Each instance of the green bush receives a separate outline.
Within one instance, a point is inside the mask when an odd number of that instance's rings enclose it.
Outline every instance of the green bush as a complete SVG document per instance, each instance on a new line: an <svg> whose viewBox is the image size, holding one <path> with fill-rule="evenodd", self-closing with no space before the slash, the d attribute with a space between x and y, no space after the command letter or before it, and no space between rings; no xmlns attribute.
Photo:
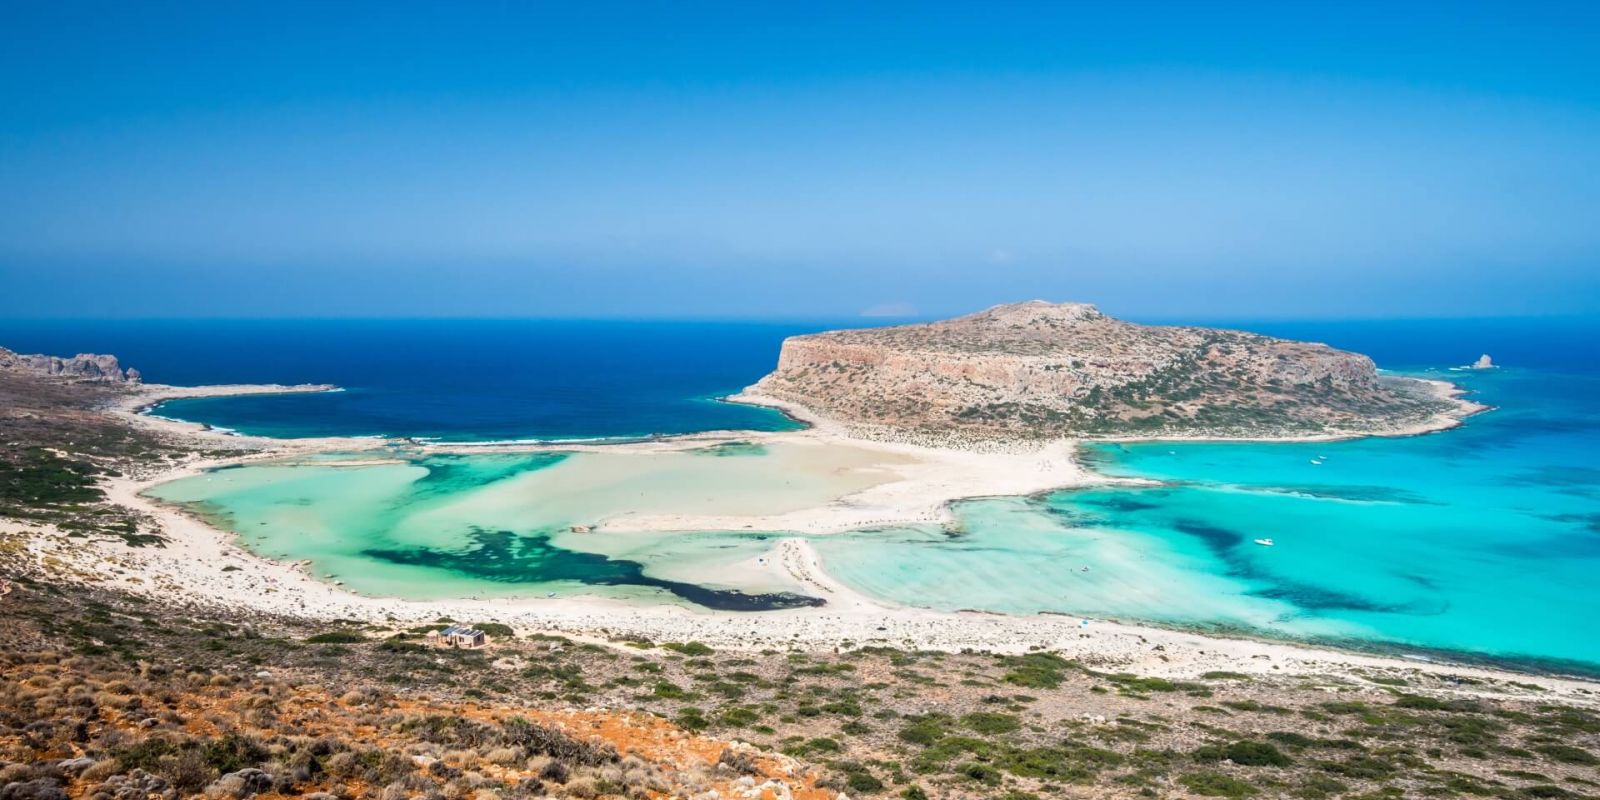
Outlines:
<svg viewBox="0 0 1600 800"><path fill-rule="evenodd" d="M1247 782L1217 772L1205 771L1181 776L1179 782L1197 794L1214 797L1243 798L1254 794L1259 790Z"/></svg>
<svg viewBox="0 0 1600 800"><path fill-rule="evenodd" d="M941 715L931 714L911 719L897 734L901 740L911 743L926 746L932 745L939 739L946 735L948 731L948 718Z"/></svg>
<svg viewBox="0 0 1600 800"><path fill-rule="evenodd" d="M1015 731L1020 728L1020 722L1017 717L1008 714L989 712L974 712L962 718L963 723L969 728L980 733L991 734L999 734Z"/></svg>
<svg viewBox="0 0 1600 800"><path fill-rule="evenodd" d="M733 727L743 727L755 723L760 719L760 715L751 708L735 706L724 710L721 714L719 720L722 724Z"/></svg>
<svg viewBox="0 0 1600 800"><path fill-rule="evenodd" d="M332 631L316 634L307 638L306 642L314 644L342 644L359 643L367 640L360 632L342 630L340 631Z"/></svg>
<svg viewBox="0 0 1600 800"><path fill-rule="evenodd" d="M1049 689L1058 687L1064 678L1064 672L1074 665L1070 662L1051 653L1032 653L1024 656L1007 658L1004 663L1010 670L1002 677L1005 682L1029 688L1042 688Z"/></svg>
<svg viewBox="0 0 1600 800"><path fill-rule="evenodd" d="M688 697L690 694L680 687L668 681L663 680L657 682L653 688L653 692L656 697L667 699L682 699Z"/></svg>
<svg viewBox="0 0 1600 800"><path fill-rule="evenodd" d="M685 643L666 643L662 645L663 648L684 654L690 656L705 656L714 653L714 649L700 642L693 641Z"/></svg>
<svg viewBox="0 0 1600 800"><path fill-rule="evenodd" d="M1526 787L1519 791L1522 796L1534 798L1554 798L1559 800L1569 798L1577 799L1583 797L1561 787L1546 784Z"/></svg>
<svg viewBox="0 0 1600 800"><path fill-rule="evenodd" d="M975 762L971 762L961 766L958 771L962 775L973 780L986 785L998 785L1001 779L1001 772L990 766Z"/></svg>
<svg viewBox="0 0 1600 800"><path fill-rule="evenodd" d="M1600 758L1579 747L1561 744L1547 744L1534 747L1535 751L1551 759L1562 763L1591 766L1600 764Z"/></svg>
<svg viewBox="0 0 1600 800"><path fill-rule="evenodd" d="M884 788L883 782L868 772L863 771L849 772L846 782L847 787L853 791L861 793L870 793L880 791Z"/></svg>
<svg viewBox="0 0 1600 800"><path fill-rule="evenodd" d="M1243 740L1226 745L1207 745L1197 749L1193 754L1196 759L1204 761L1217 761L1228 760L1242 766L1287 766L1293 762L1271 743Z"/></svg>
<svg viewBox="0 0 1600 800"><path fill-rule="evenodd" d="M697 731L702 731L709 727L711 723L704 715L703 711L698 708L688 707L681 710L675 720L678 725L686 729Z"/></svg>
<svg viewBox="0 0 1600 800"><path fill-rule="evenodd" d="M219 738L208 741L202 746L202 753L206 763L221 773L235 772L246 768L257 767L271 756L266 747L256 738L236 733L229 733Z"/></svg>

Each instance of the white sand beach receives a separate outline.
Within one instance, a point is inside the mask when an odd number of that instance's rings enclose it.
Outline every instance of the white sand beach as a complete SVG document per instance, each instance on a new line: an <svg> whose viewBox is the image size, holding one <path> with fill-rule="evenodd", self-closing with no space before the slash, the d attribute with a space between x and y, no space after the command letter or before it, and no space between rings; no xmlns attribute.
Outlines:
<svg viewBox="0 0 1600 800"><path fill-rule="evenodd" d="M1154 675L1193 676L1212 670L1284 674L1418 671L1472 676L1487 681L1517 680L1583 702L1600 701L1590 682L1546 676L1530 677L1480 668L1050 614L1019 616L972 612L946 613L889 605L864 596L828 576L811 546L801 538L777 538L766 555L719 569L764 572L767 579L827 600L825 606L753 613L731 612L585 596L542 598L420 601L362 596L309 574L304 565L269 561L240 547L235 536L141 494L149 487L218 466L375 446L373 440L315 439L284 441L224 434L195 425L137 414L157 398L269 391L325 391L329 387L147 387L111 411L201 445L253 450L243 455L190 461L180 466L107 480L108 500L154 519L168 541L165 547L132 547L119 542L70 538L59 531L5 521L0 533L20 540L45 569L70 573L78 580L190 606L198 613L223 609L232 614L344 620L399 626L448 617L509 624L523 631L557 632L596 641L639 638L655 641L701 641L716 647L746 650L865 646L1016 653L1045 648L1093 665ZM882 475L861 489L814 506L772 515L659 514L618 516L603 523L619 533L726 527L825 532L898 522L938 521L953 499L988 494L1023 494L1099 480L1074 462L1072 441L974 452L853 439L822 421L808 430L779 433L729 432L614 445L501 445L501 450L591 450L644 457L731 441L856 449L866 461L883 460ZM717 584L730 576L707 573L701 579Z"/></svg>

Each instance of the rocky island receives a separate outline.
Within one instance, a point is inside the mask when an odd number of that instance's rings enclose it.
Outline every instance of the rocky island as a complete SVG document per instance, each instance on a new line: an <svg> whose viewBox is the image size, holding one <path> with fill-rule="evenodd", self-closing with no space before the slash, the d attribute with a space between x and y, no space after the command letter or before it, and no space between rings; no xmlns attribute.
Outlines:
<svg viewBox="0 0 1600 800"><path fill-rule="evenodd" d="M968 440L1139 437L1182 438L1269 438L1409 432L1452 424L1448 417L1475 410L1454 399L1447 384L1381 375L1370 358L1321 344L1291 341L1247 332L1198 327L1142 325L1118 320L1088 304L1033 301L1006 305L944 321L871 329L834 331L791 337L784 342L777 369L751 388L749 396L794 404L868 437L915 435Z"/></svg>

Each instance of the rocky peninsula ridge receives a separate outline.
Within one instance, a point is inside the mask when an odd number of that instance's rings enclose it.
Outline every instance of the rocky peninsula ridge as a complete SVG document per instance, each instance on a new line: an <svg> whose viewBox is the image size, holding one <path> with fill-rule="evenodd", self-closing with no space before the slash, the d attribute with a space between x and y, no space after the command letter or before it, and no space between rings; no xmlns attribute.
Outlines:
<svg viewBox="0 0 1600 800"><path fill-rule="evenodd" d="M783 344L777 368L746 391L749 399L767 398L800 407L868 438L944 438L962 441L1075 438L1289 438L1407 433L1444 427L1481 407L1457 399L1450 384L1380 374L1370 357L1321 344L1288 340L1241 331L1188 326L1141 325L1116 319L1085 303L1051 303L1038 300L1000 306L949 320L872 329L840 330L790 337Z"/></svg>
<svg viewBox="0 0 1600 800"><path fill-rule="evenodd" d="M35 354L20 354L0 346L0 369L43 376L103 382L136 384L141 382L142 378L138 370L133 368L122 368L116 356L100 354L80 354L70 357L64 357Z"/></svg>

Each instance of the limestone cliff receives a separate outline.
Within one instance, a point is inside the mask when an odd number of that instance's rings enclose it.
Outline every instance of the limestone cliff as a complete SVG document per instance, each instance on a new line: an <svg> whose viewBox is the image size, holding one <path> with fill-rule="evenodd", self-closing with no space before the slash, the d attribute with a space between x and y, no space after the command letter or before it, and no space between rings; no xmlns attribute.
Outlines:
<svg viewBox="0 0 1600 800"><path fill-rule="evenodd" d="M0 348L0 369L25 372L54 377L120 383L138 383L141 379L140 373L134 368L123 369L114 355L81 354L68 358L45 355L31 355L19 354L5 348Z"/></svg>
<svg viewBox="0 0 1600 800"><path fill-rule="evenodd" d="M950 434L973 438L1034 438L1068 436L1170 435L1263 436L1384 430L1423 420L1449 407L1424 382L1380 377L1370 358L1319 344L1290 341L1240 331L1132 324L1109 317L1088 304L1031 302L1000 306L947 321L873 329L836 331L792 337L784 342L777 369L751 388L756 394L796 403L831 419L865 430Z"/></svg>

